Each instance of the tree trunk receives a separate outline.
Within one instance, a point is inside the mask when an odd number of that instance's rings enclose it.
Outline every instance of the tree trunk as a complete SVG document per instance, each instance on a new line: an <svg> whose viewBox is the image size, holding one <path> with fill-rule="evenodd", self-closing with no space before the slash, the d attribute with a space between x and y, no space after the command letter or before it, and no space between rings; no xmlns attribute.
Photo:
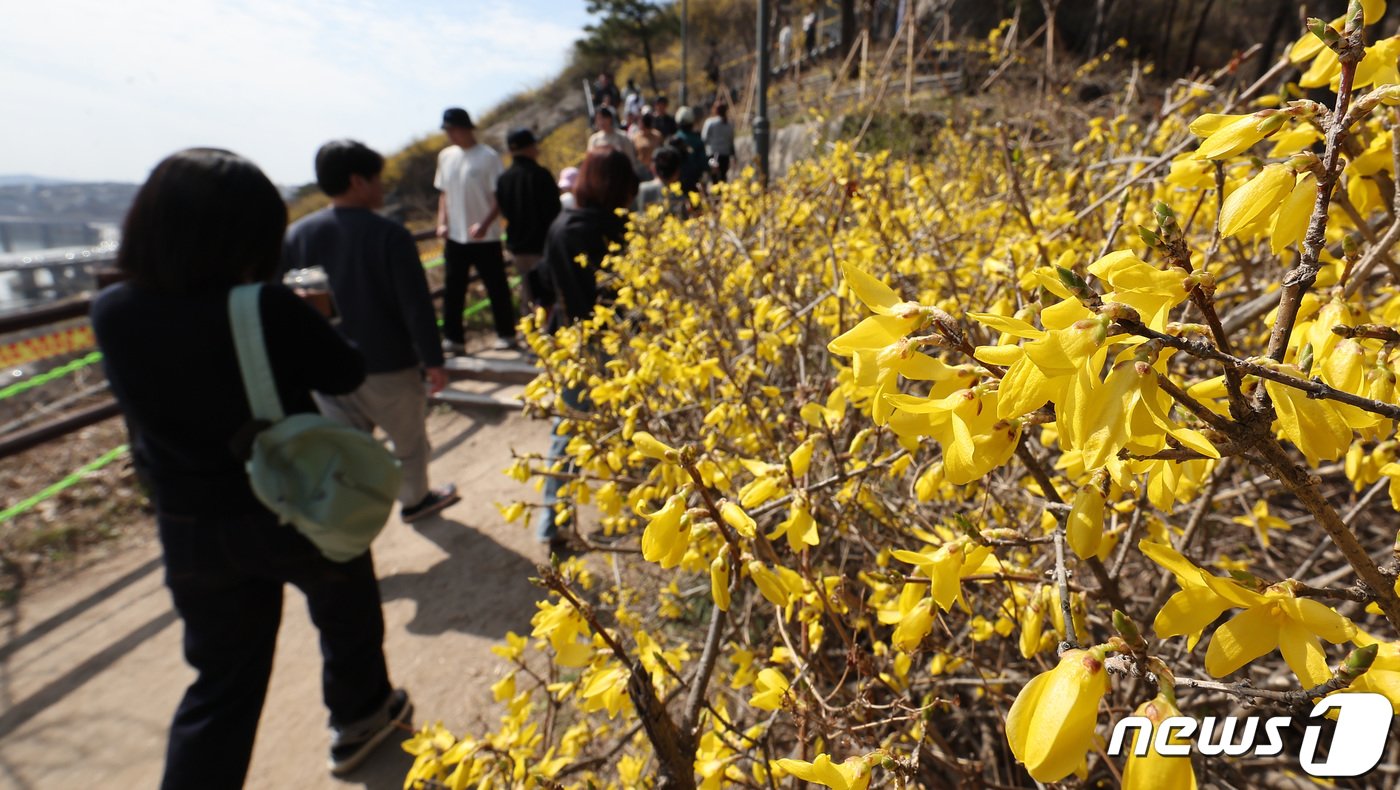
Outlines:
<svg viewBox="0 0 1400 790"><path fill-rule="evenodd" d="M1263 76L1272 66L1275 60L1277 47L1284 28L1296 6L1292 0L1278 0L1266 35L1263 41L1263 48L1258 62L1257 79Z"/></svg>
<svg viewBox="0 0 1400 790"><path fill-rule="evenodd" d="M1170 73L1168 69L1174 22L1177 8L1177 0L1170 0L1166 7L1163 21L1161 27L1163 31L1162 36L1159 42L1157 61L1157 66L1165 74Z"/></svg>
<svg viewBox="0 0 1400 790"><path fill-rule="evenodd" d="M1088 51L1091 55L1096 54L1105 46L1107 17L1111 9L1112 0L1095 0L1095 10L1094 21L1092 26Z"/></svg>
<svg viewBox="0 0 1400 790"><path fill-rule="evenodd" d="M1186 61L1183 67L1183 72L1189 73L1195 66L1198 47L1201 38L1208 18L1215 0L1206 0L1197 18L1196 25L1191 37Z"/></svg>
<svg viewBox="0 0 1400 790"><path fill-rule="evenodd" d="M638 26L638 35L643 51L648 74L648 80L653 96L661 95L657 84L654 66L654 60L649 38L650 38L644 27Z"/></svg>

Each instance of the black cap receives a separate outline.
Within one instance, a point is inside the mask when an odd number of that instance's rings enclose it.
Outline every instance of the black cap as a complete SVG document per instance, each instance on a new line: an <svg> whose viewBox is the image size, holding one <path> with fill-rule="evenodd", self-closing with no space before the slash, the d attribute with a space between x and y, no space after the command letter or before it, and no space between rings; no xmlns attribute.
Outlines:
<svg viewBox="0 0 1400 790"><path fill-rule="evenodd" d="M456 107L444 110L442 124L442 128L455 127L459 127L467 129L474 129L475 126L466 110Z"/></svg>
<svg viewBox="0 0 1400 790"><path fill-rule="evenodd" d="M538 140L532 130L525 128L517 128L512 130L507 134L506 139L507 146L511 151L522 150L538 143Z"/></svg>

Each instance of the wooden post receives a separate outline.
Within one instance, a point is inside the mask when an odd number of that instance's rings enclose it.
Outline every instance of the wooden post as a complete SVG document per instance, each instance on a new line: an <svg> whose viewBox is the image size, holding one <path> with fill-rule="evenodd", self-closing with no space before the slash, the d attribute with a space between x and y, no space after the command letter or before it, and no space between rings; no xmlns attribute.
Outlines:
<svg viewBox="0 0 1400 790"><path fill-rule="evenodd" d="M860 81L859 86L859 98L863 103L866 93L866 84L868 73L868 38L862 38L860 43L861 47Z"/></svg>
<svg viewBox="0 0 1400 790"><path fill-rule="evenodd" d="M906 111L910 110L912 103L914 57L915 31L917 23L917 17L912 12L912 7L907 23L908 29L906 51L906 71L904 105Z"/></svg>

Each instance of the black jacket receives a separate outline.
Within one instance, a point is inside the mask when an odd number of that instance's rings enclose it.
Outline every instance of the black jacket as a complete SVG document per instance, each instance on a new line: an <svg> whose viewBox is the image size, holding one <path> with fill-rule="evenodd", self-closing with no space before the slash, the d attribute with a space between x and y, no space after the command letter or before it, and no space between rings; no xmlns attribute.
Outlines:
<svg viewBox="0 0 1400 790"><path fill-rule="evenodd" d="M501 214L508 223L506 242L506 248L514 253L534 255L542 254L548 228L561 209L558 187L548 170L531 158L516 155L510 167L497 180L496 195Z"/></svg>
<svg viewBox="0 0 1400 790"><path fill-rule="evenodd" d="M162 514L191 516L266 511L251 490L243 460L234 452L234 439L251 420L233 340L226 292L196 296L171 296L129 283L120 283L103 290L93 303L91 317L111 389L126 416L133 436L133 455L144 477L152 482L156 506ZM260 311L266 347L284 413L316 413L311 390L341 395L355 390L366 377L361 355L344 341L321 315L284 286L268 284L261 292Z"/></svg>
<svg viewBox="0 0 1400 790"><path fill-rule="evenodd" d="M623 244L626 224L625 219L610 210L599 208L576 208L562 211L550 226L546 239L543 261L557 295L546 304L560 304L551 314L550 332L573 321L589 317L600 298L597 282L598 268L611 243ZM582 254L588 263L581 267L575 260Z"/></svg>

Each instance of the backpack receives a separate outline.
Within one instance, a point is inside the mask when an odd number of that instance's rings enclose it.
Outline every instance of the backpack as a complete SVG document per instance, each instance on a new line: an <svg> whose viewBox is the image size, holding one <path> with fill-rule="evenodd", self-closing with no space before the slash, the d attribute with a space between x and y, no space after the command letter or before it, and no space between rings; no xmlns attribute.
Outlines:
<svg viewBox="0 0 1400 790"><path fill-rule="evenodd" d="M400 464L375 437L317 414L284 415L265 346L259 308L260 284L236 286L229 295L229 312L244 389L255 421L265 425L253 438L246 467L254 495L285 524L290 523L331 561L346 562L363 554L383 528L395 502L401 479Z"/></svg>

